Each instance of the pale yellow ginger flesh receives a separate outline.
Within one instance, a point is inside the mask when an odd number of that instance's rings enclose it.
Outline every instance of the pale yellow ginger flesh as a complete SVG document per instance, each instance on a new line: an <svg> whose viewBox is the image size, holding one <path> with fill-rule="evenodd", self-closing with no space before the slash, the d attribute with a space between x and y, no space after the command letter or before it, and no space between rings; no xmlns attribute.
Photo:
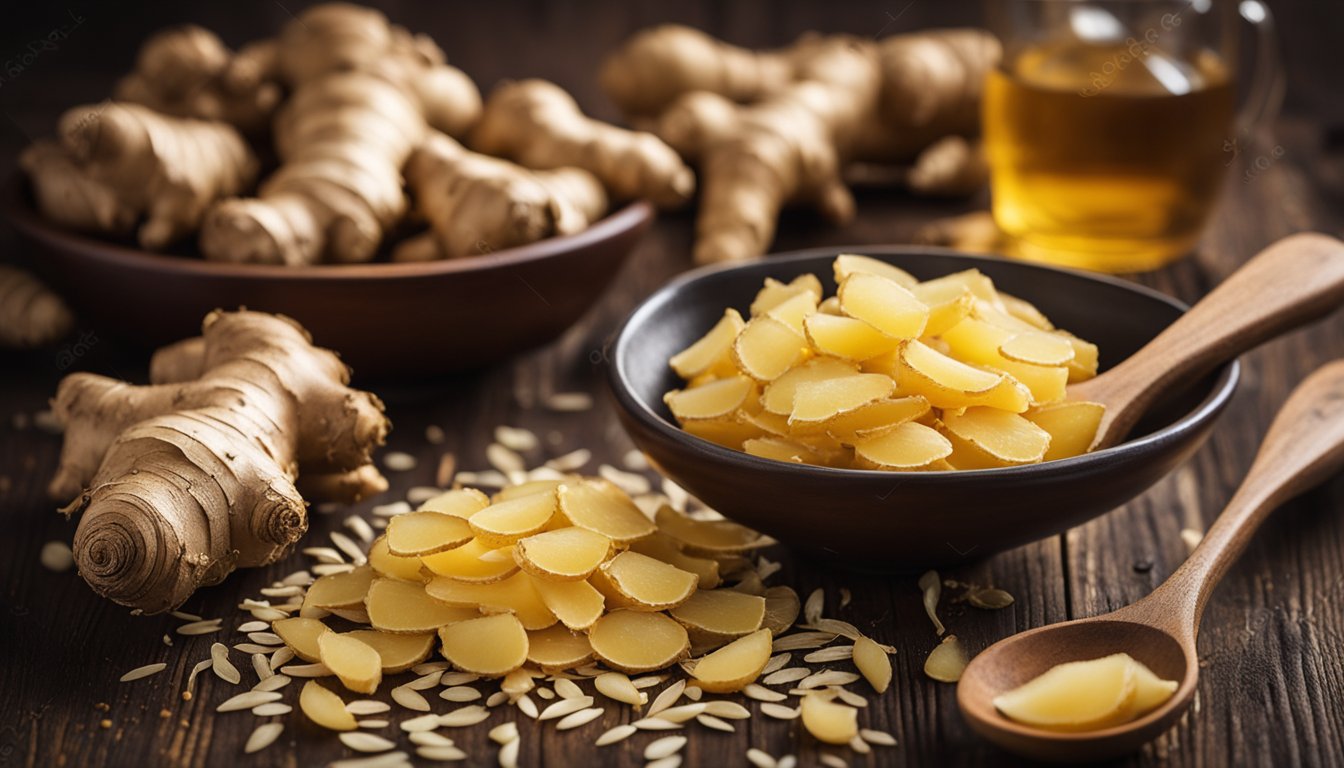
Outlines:
<svg viewBox="0 0 1344 768"><path fill-rule="evenodd" d="M1060 664L1021 686L996 697L993 702L1002 714L1018 722L1050 730L1078 732L1103 729L1134 720L1163 704L1172 696L1178 686L1178 681L1162 680L1146 666L1123 652L1098 659Z"/></svg>
<svg viewBox="0 0 1344 768"><path fill-rule="evenodd" d="M310 662L320 662L319 638L331 630L321 621L313 618L291 617L273 622L272 630L294 653L300 659Z"/></svg>
<svg viewBox="0 0 1344 768"><path fill-rule="evenodd" d="M527 656L528 661L546 670L559 670L572 669L588 662L593 656L592 647L586 634L574 631L560 624L556 624L545 629L528 632L529 646Z"/></svg>
<svg viewBox="0 0 1344 768"><path fill-rule="evenodd" d="M418 582L422 580L421 573L422 564L419 558L414 556L400 556L392 554L388 545L386 535L378 537L371 545L368 555L369 565L377 575L388 578Z"/></svg>
<svg viewBox="0 0 1344 768"><path fill-rule="evenodd" d="M495 503L472 516L468 522L477 542L493 548L508 546L521 539L543 531L557 510L556 491L544 491L528 496Z"/></svg>
<svg viewBox="0 0 1344 768"><path fill-rule="evenodd" d="M731 642L697 661L692 674L696 684L704 691L714 693L728 693L740 690L757 679L771 657L772 645L772 635L768 629L760 629Z"/></svg>
<svg viewBox="0 0 1344 768"><path fill-rule="evenodd" d="M527 659L529 646L528 635L521 622L511 614L504 613L472 619L445 626L439 630L444 658L460 670L488 677L501 677L523 666Z"/></svg>
<svg viewBox="0 0 1344 768"><path fill-rule="evenodd" d="M474 537L473 530L465 519L453 515L429 511L419 511L396 516L389 522L386 535L388 549L391 554L405 557L435 553L459 547Z"/></svg>
<svg viewBox="0 0 1344 768"><path fill-rule="evenodd" d="M555 581L539 579L534 582L534 586L543 603L559 620L565 626L573 630L587 630L605 611L605 600L604 595L586 581Z"/></svg>
<svg viewBox="0 0 1344 768"><path fill-rule="evenodd" d="M1099 360L1097 347L1055 326L1034 305L998 291L990 277L973 269L921 281L893 264L866 256L845 253L832 262L837 294L825 298L819 277L805 273L787 283L768 277L752 302L749 318L730 309L700 338L668 361L687 386L665 393L667 409L688 434L768 460L842 468L896 471L979 469L1014 466L1077 456L1089 450L1105 408L1099 404L1066 400L1068 384L1095 377Z"/></svg>
<svg viewBox="0 0 1344 768"><path fill-rule="evenodd" d="M363 604L374 576L373 570L367 566L360 566L351 571L320 577L309 587L303 605L324 609L341 608L350 608Z"/></svg>
<svg viewBox="0 0 1344 768"><path fill-rule="evenodd" d="M924 672L931 678L941 682L954 683L959 680L968 663L968 659L965 651L957 637L953 635L948 635L934 648L926 659L924 666Z"/></svg>
<svg viewBox="0 0 1344 768"><path fill-rule="evenodd" d="M689 651L689 639L685 628L662 613L615 610L603 616L590 628L588 636L597 657L610 667L628 673L642 673L664 668L686 657Z"/></svg>
<svg viewBox="0 0 1344 768"><path fill-rule="evenodd" d="M508 577L518 570L518 566L510 555L510 548L497 548L474 539L459 548L421 557L422 566L433 575L447 577L459 580L486 583L497 581Z"/></svg>
<svg viewBox="0 0 1344 768"><path fill-rule="evenodd" d="M633 609L657 611L674 608L689 599L699 583L698 576L637 552L626 551L619 554L601 566L603 574L616 590L631 603Z"/></svg>
<svg viewBox="0 0 1344 768"><path fill-rule="evenodd" d="M355 692L370 694L376 692L382 676L381 657L375 649L356 638L343 634L328 632L318 636L321 663L333 672L347 689Z"/></svg>
<svg viewBox="0 0 1344 768"><path fill-rule="evenodd" d="M611 540L600 534L581 528L571 526L537 534L519 541L514 551L514 556L521 569L538 578L556 580L581 580L586 578L606 560L612 547Z"/></svg>
<svg viewBox="0 0 1344 768"><path fill-rule="evenodd" d="M375 628L390 633L421 634L437 630L442 626L477 615L474 610L446 605L430 597L421 584L387 579L377 579L370 587L366 606L370 623Z"/></svg>
<svg viewBox="0 0 1344 768"><path fill-rule="evenodd" d="M526 629L543 629L556 623L558 619L547 607L535 587L534 578L525 573L516 573L505 580L488 583L473 583L438 577L425 585L425 592L434 599L448 605L466 608L476 608L485 613L511 613L516 615Z"/></svg>
<svg viewBox="0 0 1344 768"><path fill-rule="evenodd" d="M816 691L812 691L802 697L800 705L802 723L807 731L815 738L825 743L841 745L848 744L858 736L857 709L835 701L828 694Z"/></svg>
<svg viewBox="0 0 1344 768"><path fill-rule="evenodd" d="M761 627L766 615L766 598L732 590L702 590L698 590L688 599L668 612L671 617L691 629L722 636L737 637L754 632Z"/></svg>
<svg viewBox="0 0 1344 768"><path fill-rule="evenodd" d="M886 651L876 642L865 636L861 636L854 642L853 653L853 662L860 672L878 694L884 693L890 685L893 673L892 665Z"/></svg>
<svg viewBox="0 0 1344 768"><path fill-rule="evenodd" d="M646 517L626 494L605 481L586 480L575 484L565 484L558 489L559 507L561 514L573 525L598 533L619 544L625 544L652 534L657 530L657 526Z"/></svg>
<svg viewBox="0 0 1344 768"><path fill-rule="evenodd" d="M345 704L339 695L326 688L315 680L308 680L302 689L299 702L301 711L316 725L335 731L354 731L358 726L354 716L346 710Z"/></svg>
<svg viewBox="0 0 1344 768"><path fill-rule="evenodd" d="M414 634L404 634L392 633L375 630L354 630L344 635L366 644L378 653L383 674L393 674L404 671L422 662L429 657L433 650L435 637L434 633Z"/></svg>

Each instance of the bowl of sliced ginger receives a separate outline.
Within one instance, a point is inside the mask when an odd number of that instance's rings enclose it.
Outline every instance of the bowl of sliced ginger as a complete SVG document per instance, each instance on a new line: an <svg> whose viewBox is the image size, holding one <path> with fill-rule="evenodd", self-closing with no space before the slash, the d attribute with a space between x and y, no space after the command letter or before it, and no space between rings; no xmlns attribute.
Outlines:
<svg viewBox="0 0 1344 768"><path fill-rule="evenodd" d="M657 291L632 313L610 343L608 376L620 419L633 440L667 476L722 513L816 557L861 570L899 571L975 560L1064 530L1130 501L1180 464L1201 445L1237 386L1239 364L1225 362L1190 386L1170 388L1148 407L1122 443L1090 451L1106 408L1075 396L1097 375L1140 350L1189 309L1172 298L1121 279L932 248L870 247L797 251L750 264L706 268L686 275Z"/></svg>

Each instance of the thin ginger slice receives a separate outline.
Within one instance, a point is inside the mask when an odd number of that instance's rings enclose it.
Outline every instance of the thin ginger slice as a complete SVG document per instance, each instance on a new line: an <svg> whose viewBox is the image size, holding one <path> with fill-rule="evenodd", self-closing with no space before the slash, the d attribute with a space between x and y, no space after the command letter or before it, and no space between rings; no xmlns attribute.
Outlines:
<svg viewBox="0 0 1344 768"><path fill-rule="evenodd" d="M756 438L744 441L742 448L744 452L750 455L782 462L806 464L823 464L821 457L808 447L800 443L784 438L766 437L768 438Z"/></svg>
<svg viewBox="0 0 1344 768"><path fill-rule="evenodd" d="M521 484L502 488L491 497L491 503L507 501L548 491L554 490L567 481L560 479L549 479L530 480Z"/></svg>
<svg viewBox="0 0 1344 768"><path fill-rule="evenodd" d="M667 611L670 616L687 627L730 638L742 636L756 631L761 628L766 613L766 601L764 597L726 589L714 590L700 589L680 605Z"/></svg>
<svg viewBox="0 0 1344 768"><path fill-rule="evenodd" d="M432 653L435 636L432 632L420 634L395 634L372 629L363 629L344 633L349 637L356 639L371 647L379 654L383 674L393 674L404 671L424 661Z"/></svg>
<svg viewBox="0 0 1344 768"><path fill-rule="evenodd" d="M378 537L371 545L368 555L369 565L378 576L408 581L419 582L423 581L421 573L422 563L419 557L404 557L392 554L389 548L386 535Z"/></svg>
<svg viewBox="0 0 1344 768"><path fill-rule="evenodd" d="M742 421L734 414L720 419L693 420L683 423L682 427L686 433L715 444L734 450L741 450L745 440L763 436L765 432L759 427Z"/></svg>
<svg viewBox="0 0 1344 768"><path fill-rule="evenodd" d="M652 534L658 527L644 515L625 492L605 481L584 480L580 482L562 486L558 491L560 515L572 525L598 533L618 544L625 544Z"/></svg>
<svg viewBox="0 0 1344 768"><path fill-rule="evenodd" d="M810 293L820 302L823 292L822 286L818 277L806 272L786 284L772 278L766 278L762 289L758 292L749 308L749 312L752 317L764 315L777 306L800 293Z"/></svg>
<svg viewBox="0 0 1344 768"><path fill-rule="evenodd" d="M689 555L682 551L680 543L663 533L655 533L630 544L630 550L641 553L670 564L682 570L696 574L699 580L698 588L702 590L712 590L721 583L720 566L717 560Z"/></svg>
<svg viewBox="0 0 1344 768"><path fill-rule="evenodd" d="M759 629L731 642L696 662L692 674L696 683L702 690L713 693L728 693L738 691L756 680L770 659L772 650L772 635L768 629Z"/></svg>
<svg viewBox="0 0 1344 768"><path fill-rule="evenodd" d="M783 323L799 335L804 334L804 326L806 318L817 311L818 298L809 291L803 291L789 298L770 308L764 315Z"/></svg>
<svg viewBox="0 0 1344 768"><path fill-rule="evenodd" d="M1022 723L1052 730L1069 731L1095 730L1126 722L1134 717L1134 704L1138 690L1138 676L1133 661L1127 654L1120 653L1097 659L1060 664L1019 687L995 697L994 704L1005 716Z"/></svg>
<svg viewBox="0 0 1344 768"><path fill-rule="evenodd" d="M999 349L1013 337L1013 332L997 327L975 317L965 319L945 332L941 338L949 347L951 355L965 362L985 366L1009 374L1029 388L1032 402L1038 404L1064 400L1069 374L1067 367L1033 365L1012 360L1004 356Z"/></svg>
<svg viewBox="0 0 1344 768"><path fill-rule="evenodd" d="M741 553L770 544L773 540L749 528L727 520L697 520L664 504L655 514L655 523L661 532L682 543L684 550L691 554L706 554L721 555Z"/></svg>
<svg viewBox="0 0 1344 768"><path fill-rule="evenodd" d="M375 693L382 678L382 668L381 657L375 649L356 638L335 632L328 632L319 636L320 661L333 672L348 690L368 694Z"/></svg>
<svg viewBox="0 0 1344 768"><path fill-rule="evenodd" d="M928 320L928 308L909 291L890 279L867 273L858 273L848 277L839 287L838 294L842 310L849 316L865 322L887 336L898 339L914 339L922 335Z"/></svg>
<svg viewBox="0 0 1344 768"><path fill-rule="evenodd" d="M439 631L443 656L457 669L486 677L502 677L526 664L529 648L528 633L514 614L504 613L471 619L442 627Z"/></svg>
<svg viewBox="0 0 1344 768"><path fill-rule="evenodd" d="M637 552L625 550L601 566L601 572L622 596L631 601L631 608L649 611L660 611L675 607L690 598L699 582L698 576Z"/></svg>
<svg viewBox="0 0 1344 768"><path fill-rule="evenodd" d="M1005 312L1011 316L1043 331L1054 331L1055 327L1044 313L1031 303L1017 297L1000 291L998 297Z"/></svg>
<svg viewBox="0 0 1344 768"><path fill-rule="evenodd" d="M433 575L477 583L487 583L501 580L515 573L519 569L512 557L512 548L494 548L478 538L460 547L420 558L425 569Z"/></svg>
<svg viewBox="0 0 1344 768"><path fill-rule="evenodd" d="M508 546L525 537L541 532L551 520L557 510L557 496L555 490L549 490L527 496L494 503L471 517L469 523L477 542L491 548L498 548Z"/></svg>
<svg viewBox="0 0 1344 768"><path fill-rule="evenodd" d="M1066 339L1051 333L1039 332L1021 332L1012 336L1000 344L998 351L1007 359L1022 363L1043 366L1064 366L1075 357L1075 352L1071 343Z"/></svg>
<svg viewBox="0 0 1344 768"><path fill-rule="evenodd" d="M838 414L824 424L827 433L842 443L851 445L860 440L877 436L904 423L916 420L928 413L930 409L928 401L919 395L878 400L847 412Z"/></svg>
<svg viewBox="0 0 1344 768"><path fill-rule="evenodd" d="M924 664L924 672L928 677L941 682L954 683L958 681L969 663L965 650L956 636L949 634L931 651Z"/></svg>
<svg viewBox="0 0 1344 768"><path fill-rule="evenodd" d="M1069 383L1090 379L1097 375L1099 363L1099 348L1094 344L1081 339L1065 331L1056 331L1059 335L1068 340L1074 348L1074 357L1066 366L1069 372Z"/></svg>
<svg viewBox="0 0 1344 768"><path fill-rule="evenodd" d="M841 254L836 257L832 264L834 278L837 285L841 284L850 276L857 273L876 275L888 279L909 290L918 285L918 280L911 274L891 264L872 257L855 254Z"/></svg>
<svg viewBox="0 0 1344 768"><path fill-rule="evenodd" d="M469 518L490 504L490 499L482 492L473 488L451 489L427 500L418 507L417 511L432 512L463 518Z"/></svg>
<svg viewBox="0 0 1344 768"><path fill-rule="evenodd" d="M731 363L731 347L737 335L746 324L736 309L727 309L723 317L701 338L671 358L669 363L675 372L684 379L689 380L724 363Z"/></svg>
<svg viewBox="0 0 1344 768"><path fill-rule="evenodd" d="M920 284L911 289L912 293L929 308L929 316L923 334L925 336L938 336L959 323L971 313L974 303L974 294L963 284L930 282Z"/></svg>
<svg viewBox="0 0 1344 768"><path fill-rule="evenodd" d="M733 345L733 358L741 371L752 378L762 382L768 382L778 378L804 358L807 348L806 339L787 324L769 316L752 318L739 334Z"/></svg>
<svg viewBox="0 0 1344 768"><path fill-rule="evenodd" d="M841 745L849 743L858 736L857 710L852 707L836 702L827 693L812 691L802 697L800 704L801 718L804 726L811 735L824 743Z"/></svg>
<svg viewBox="0 0 1344 768"><path fill-rule="evenodd" d="M362 604L374 577L373 570L367 566L360 566L347 572L323 576L315 580L308 588L303 603L304 607L314 607L323 609L342 608L352 608Z"/></svg>
<svg viewBox="0 0 1344 768"><path fill-rule="evenodd" d="M471 583L441 577L433 579L425 585L425 592L432 598L445 604L462 608L474 608L484 613L496 613L507 612L515 614L526 629L532 630L545 628L555 624L558 619L549 609L533 585L534 581L528 574L519 572L504 580L490 583Z"/></svg>
<svg viewBox="0 0 1344 768"><path fill-rule="evenodd" d="M558 624L546 629L528 632L529 647L527 657L528 661L539 666L543 671L552 672L575 668L584 664L593 658L593 649L586 633L573 631L562 625Z"/></svg>
<svg viewBox="0 0 1344 768"><path fill-rule="evenodd" d="M820 354L855 361L866 360L895 350L900 345L900 340L886 335L865 322L851 317L817 313L807 317L804 323L805 334L812 347Z"/></svg>
<svg viewBox="0 0 1344 768"><path fill-rule="evenodd" d="M345 704L339 695L323 686L315 680L309 680L302 689L299 702L300 708L310 721L321 727L337 731L354 731L358 726L354 716L346 710Z"/></svg>
<svg viewBox="0 0 1344 768"><path fill-rule="evenodd" d="M789 423L792 428L820 430L824 422L891 395L895 387L895 381L884 375L873 372L815 382L800 383L795 393Z"/></svg>
<svg viewBox="0 0 1344 768"><path fill-rule="evenodd" d="M792 411L795 392L802 383L820 381L857 374L860 370L854 363L834 357L815 357L788 371L766 386L761 397L761 404L765 412L787 417Z"/></svg>
<svg viewBox="0 0 1344 768"><path fill-rule="evenodd" d="M663 669L684 658L689 650L689 638L684 627L662 613L615 610L603 616L589 629L588 636L594 652L608 666L626 673L640 673Z"/></svg>
<svg viewBox="0 0 1344 768"><path fill-rule="evenodd" d="M762 595L765 600L765 611L762 621L762 627L771 630L772 634L777 636L789 630L794 624L801 610L801 602L796 592L789 586L774 586L764 590Z"/></svg>
<svg viewBox="0 0 1344 768"><path fill-rule="evenodd" d="M471 540L474 536L471 526L463 517L431 511L417 511L394 516L389 522L386 533L387 545L391 554L404 557L427 555L459 547Z"/></svg>
<svg viewBox="0 0 1344 768"><path fill-rule="evenodd" d="M1082 455L1090 450L1105 411L1105 406L1097 403L1080 401L1049 404L1025 412L1022 416L1050 434L1050 443L1043 460L1048 461Z"/></svg>
<svg viewBox="0 0 1344 768"><path fill-rule="evenodd" d="M733 376L728 378L720 379L688 389L671 391L664 396L664 400L674 417L683 422L695 420L721 418L733 413L744 403L754 388L754 382L746 376Z"/></svg>
<svg viewBox="0 0 1344 768"><path fill-rule="evenodd" d="M554 581L539 579L533 579L533 586L546 607L557 617L562 624L572 630L587 630L602 615L605 608L605 596L587 581Z"/></svg>
<svg viewBox="0 0 1344 768"><path fill-rule="evenodd" d="M889 686L893 675L893 669L887 653L878 643L865 636L860 636L855 641L853 647L853 662L860 672L878 694L884 693Z"/></svg>
<svg viewBox="0 0 1344 768"><path fill-rule="evenodd" d="M331 630L321 621L317 619L301 617L291 617L272 622L272 630L298 658L308 662L318 662L320 658L318 639Z"/></svg>
<svg viewBox="0 0 1344 768"><path fill-rule="evenodd" d="M936 430L919 423L910 421L872 437L856 441L854 445L855 455L861 466L885 470L910 470L924 468L951 455L953 451L952 443Z"/></svg>
<svg viewBox="0 0 1344 768"><path fill-rule="evenodd" d="M977 269L972 268L921 282L922 290L945 292L959 288L969 291L975 298L975 305L1001 310L1003 305L992 279Z"/></svg>
<svg viewBox="0 0 1344 768"><path fill-rule="evenodd" d="M606 560L611 551L612 543L607 537L584 528L571 526L543 532L520 540L514 550L514 558L522 570L539 579L563 581L584 580Z"/></svg>
<svg viewBox="0 0 1344 768"><path fill-rule="evenodd" d="M960 412L944 412L942 419L947 431L966 441L1003 464L1026 464L1040 462L1046 454L1051 440L1050 433L1028 420L1017 414L986 407L972 407Z"/></svg>
<svg viewBox="0 0 1344 768"><path fill-rule="evenodd" d="M1002 375L974 367L939 352L917 340L912 340L903 345L898 355L897 380L903 394L919 394L925 396L933 406L948 408L962 407L968 403L967 395L986 394L995 388L1003 379Z"/></svg>
<svg viewBox="0 0 1344 768"><path fill-rule="evenodd" d="M476 616L475 610L447 605L430 597L422 584L386 579L376 579L370 588L366 604L370 624L376 629L397 634L422 634L435 631L439 627Z"/></svg>

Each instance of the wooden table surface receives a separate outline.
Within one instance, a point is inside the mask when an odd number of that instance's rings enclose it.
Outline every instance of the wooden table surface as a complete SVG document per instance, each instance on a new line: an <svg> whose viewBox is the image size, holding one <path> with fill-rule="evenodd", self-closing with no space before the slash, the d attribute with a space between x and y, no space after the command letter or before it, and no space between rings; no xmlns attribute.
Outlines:
<svg viewBox="0 0 1344 768"><path fill-rule="evenodd" d="M248 765L309 766L351 754L330 735L289 716L279 744L245 759L241 747L258 720L247 713L214 714L214 706L237 690L204 673L191 703L179 699L185 676L216 639L238 643L236 602L309 561L299 554L265 569L242 572L192 598L184 608L207 617L227 617L222 635L161 641L178 622L168 617L141 618L96 597L74 573L48 572L37 560L44 542L71 539L74 526L57 515L43 492L57 459L61 438L21 422L43 408L63 373L58 350L0 354L0 511L6 526L0 547L0 766ZM1212 598L1200 636L1201 680L1195 706L1176 728L1121 763L1136 765L1344 765L1344 479L1338 478L1290 503L1270 520ZM1146 594L1186 556L1180 530L1207 527L1242 477L1268 421L1292 387L1319 364L1344 355L1344 314L1246 355L1242 386L1205 447L1192 461L1132 503L1079 528L942 576L1006 589L1018 598L1008 609L990 612L944 602L943 619L973 653L1017 630L1114 609ZM662 217L601 303L561 340L500 367L417 386L379 386L395 426L388 448L415 454L418 468L390 474L392 492L351 509L358 515L432 480L441 452L452 451L462 468L486 468L484 449L496 424L524 426L548 437L534 461L584 447L600 462L619 464L630 447L602 393L601 346L620 319L659 284L687 267L692 218L685 213ZM792 584L803 596L818 586L828 590L828 612L897 647L893 688L861 712L861 725L894 733L899 743L864 756L819 746L796 724L756 715L730 734L694 727L684 755L689 766L743 765L749 746L815 766L823 751L841 754L854 765L971 765L1014 761L969 732L955 708L954 687L930 681L920 670L936 640L912 578L876 578L823 569L776 549L767 554L786 563L774 582ZM1233 163L1221 207L1198 254L1172 267L1136 279L1191 302L1238 267L1244 258L1278 237L1309 228L1341 234L1341 159L1315 119L1282 120L1275 136ZM788 213L775 247L904 242L921 222L977 204L916 201L898 194L862 194L857 221L842 229L827 228L809 213ZM639 765L648 734L600 751L591 741L606 728L631 718L628 710L612 706L599 722L560 734L552 727L522 729L523 765ZM82 327L98 339L71 367L144 380L144 354L120 347L95 328ZM590 413L555 414L536 404L547 391L591 391L598 406ZM493 764L495 749L480 726L452 734L477 764ZM322 542L350 511L313 516L309 542ZM133 666L167 661L168 671L137 683L116 681ZM10 117L20 127L51 121L52 109L39 105ZM1267 169L1246 177L1246 163L1277 145L1284 149ZM430 423L446 430L447 443L431 446L423 435ZM494 714L489 725L521 717L507 706ZM836 605L840 588L850 589L854 601L842 610ZM7 155L22 142L17 134L4 141Z"/></svg>

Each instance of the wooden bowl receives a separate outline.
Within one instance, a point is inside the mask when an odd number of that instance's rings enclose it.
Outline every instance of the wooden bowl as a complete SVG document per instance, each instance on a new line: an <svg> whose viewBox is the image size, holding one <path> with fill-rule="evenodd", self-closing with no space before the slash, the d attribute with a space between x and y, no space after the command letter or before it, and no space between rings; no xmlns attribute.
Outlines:
<svg viewBox="0 0 1344 768"><path fill-rule="evenodd" d="M420 263L380 263L302 267L226 264L149 252L59 228L39 216L22 181L15 179L6 190L3 203L13 225L39 252L27 261L69 301L88 328L146 346L156 346L199 334L202 319L211 309L240 307L282 313L301 321L320 345L335 350L359 372L361 380L412 378L486 365L556 338L598 300L653 219L653 208L643 201L626 205L582 232L470 258Z"/></svg>
<svg viewBox="0 0 1344 768"><path fill-rule="evenodd" d="M750 456L697 438L680 429L661 400L664 392L683 385L668 366L668 358L704 334L731 305L744 314L766 276L786 281L804 273L815 273L832 292L831 261L837 253L858 252L889 261L923 279L978 267L1005 291L1035 303L1054 323L1100 345L1103 368L1135 352L1188 308L1184 304L1151 290L1116 278L928 248L863 246L802 251L744 265L711 267L682 276L649 297L621 326L608 350L608 378L621 421L636 444L673 480L719 512L812 555L863 570L900 571L969 561L1060 532L1130 501L1189 457L1200 446L1236 388L1239 365L1231 362L1188 391L1174 392L1139 424L1129 442L1079 457L1027 466L973 471L901 473L794 465Z"/></svg>

